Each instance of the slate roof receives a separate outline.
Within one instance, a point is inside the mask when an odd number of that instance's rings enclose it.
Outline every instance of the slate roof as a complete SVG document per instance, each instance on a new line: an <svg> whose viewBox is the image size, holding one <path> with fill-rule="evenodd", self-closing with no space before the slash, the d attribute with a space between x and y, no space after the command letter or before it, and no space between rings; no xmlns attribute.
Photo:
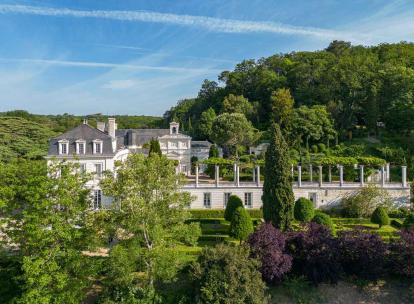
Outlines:
<svg viewBox="0 0 414 304"><path fill-rule="evenodd" d="M162 136L169 134L169 129L117 129L116 132L116 138L123 138L123 142L125 146L141 146L149 141L154 138L155 139Z"/></svg>
<svg viewBox="0 0 414 304"><path fill-rule="evenodd" d="M93 154L93 141L97 139L102 140L103 144L103 152L102 154L106 155L110 154L114 154L112 147L112 138L107 134L86 124L82 124L56 137L49 140L49 148L48 155L54 156L59 154L58 140L69 140L69 155L76 154L76 140L84 140L86 144L86 155L90 155Z"/></svg>

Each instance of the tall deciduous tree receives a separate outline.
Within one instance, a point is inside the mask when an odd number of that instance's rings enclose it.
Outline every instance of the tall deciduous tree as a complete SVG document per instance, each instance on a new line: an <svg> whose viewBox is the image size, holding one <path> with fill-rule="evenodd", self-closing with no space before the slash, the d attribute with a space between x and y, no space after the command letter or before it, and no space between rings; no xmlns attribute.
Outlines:
<svg viewBox="0 0 414 304"><path fill-rule="evenodd" d="M179 265L176 254L172 247L182 239L181 232L186 233L184 221L189 217L185 210L191 202L190 194L179 190L183 182L182 176L175 174L175 163L164 156L152 154L148 157L138 154L132 154L124 163L118 164L116 171L116 177L110 173L102 182L103 191L114 198L114 213L117 218L114 222L118 231L122 231L122 235L138 246L142 266L140 270L146 274L144 284L148 290L153 289L155 282L170 279L175 275Z"/></svg>
<svg viewBox="0 0 414 304"><path fill-rule="evenodd" d="M20 166L20 174L14 185L18 191L9 194L5 208L9 221L2 227L10 242L8 246L17 245L17 252L22 262L22 271L23 293L18 303L79 303L85 298L85 290L93 284L90 278L94 273L93 261L81 251L93 248L94 239L98 233L93 224L94 213L88 212L90 205L90 193L86 186L88 177L79 173L75 165L68 163L55 163L49 166L47 175L45 168L45 163L40 164L44 169L30 162L30 166Z"/></svg>
<svg viewBox="0 0 414 304"><path fill-rule="evenodd" d="M289 228L293 218L294 198L290 174L290 168L288 148L278 125L274 123L271 127L271 141L266 153L265 160L264 180L262 202L263 200L263 215L266 222L271 222L278 228L285 230Z"/></svg>
<svg viewBox="0 0 414 304"><path fill-rule="evenodd" d="M246 119L245 115L238 113L225 113L218 116L215 120L212 127L213 132L212 137L215 142L223 147L229 154L238 156L238 150L243 147L254 143L258 139L259 133L252 125L251 122Z"/></svg>
<svg viewBox="0 0 414 304"><path fill-rule="evenodd" d="M200 135L201 136L207 139L210 139L212 131L212 127L213 123L217 116L213 108L208 108L207 110L201 113L200 119L198 127Z"/></svg>
<svg viewBox="0 0 414 304"><path fill-rule="evenodd" d="M222 112L227 113L240 113L245 115L248 116L250 115L253 109L253 107L246 98L241 95L237 96L232 94L230 94L226 97L225 97L223 101Z"/></svg>

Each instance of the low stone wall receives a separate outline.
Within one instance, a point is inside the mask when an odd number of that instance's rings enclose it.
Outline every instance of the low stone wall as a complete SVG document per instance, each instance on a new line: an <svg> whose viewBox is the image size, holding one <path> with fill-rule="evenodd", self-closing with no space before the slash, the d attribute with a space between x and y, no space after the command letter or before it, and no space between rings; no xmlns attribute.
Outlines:
<svg viewBox="0 0 414 304"><path fill-rule="evenodd" d="M221 209L225 208L225 193L230 193L239 196L244 202L246 193L251 193L252 199L252 203L251 208L261 208L262 204L262 187L258 186L254 183L241 183L238 187L231 183L222 183L218 186L211 184L199 184L196 188L195 184L189 184L183 187L183 191L187 191L193 196L194 200L191 205L191 209L201 209L206 208L204 205L204 193L210 193L211 204L209 208L214 209ZM338 204L343 198L360 190L362 186L358 183L353 183L341 185L334 183L327 183L321 186L316 183L304 184L298 187L297 184L293 185L293 190L295 199L302 197L308 198L312 200L317 208L326 209L330 208ZM401 184L386 184L384 188L389 194L396 206L402 206L410 204L410 184L403 188Z"/></svg>

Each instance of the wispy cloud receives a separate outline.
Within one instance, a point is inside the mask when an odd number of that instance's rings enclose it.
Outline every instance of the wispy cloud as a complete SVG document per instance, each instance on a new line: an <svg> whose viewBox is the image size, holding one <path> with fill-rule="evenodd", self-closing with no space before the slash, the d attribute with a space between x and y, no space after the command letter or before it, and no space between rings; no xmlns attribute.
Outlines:
<svg viewBox="0 0 414 304"><path fill-rule="evenodd" d="M80 61L55 60L47 59L41 59L11 58L0 58L0 63L2 62L6 63L13 62L19 63L42 64L71 67L99 68L116 68L132 70L148 70L168 72L221 72L217 69L196 68L182 67L160 66L153 66L133 64L128 64L108 63L102 62Z"/></svg>
<svg viewBox="0 0 414 304"><path fill-rule="evenodd" d="M273 22L250 21L218 18L204 16L184 15L163 13L148 11L95 10L77 10L66 8L59 8L43 7L20 5L0 5L0 14L22 14L46 16L61 16L81 18L100 18L133 22L144 22L170 24L192 27L202 28L211 31L229 33L269 33L289 35L311 36L323 39L336 39L341 38L355 41L357 34L311 27L302 27Z"/></svg>
<svg viewBox="0 0 414 304"><path fill-rule="evenodd" d="M106 83L102 86L103 88L116 90L127 89L134 87L136 84L136 82L132 79L124 79L120 80L111 80L107 83Z"/></svg>

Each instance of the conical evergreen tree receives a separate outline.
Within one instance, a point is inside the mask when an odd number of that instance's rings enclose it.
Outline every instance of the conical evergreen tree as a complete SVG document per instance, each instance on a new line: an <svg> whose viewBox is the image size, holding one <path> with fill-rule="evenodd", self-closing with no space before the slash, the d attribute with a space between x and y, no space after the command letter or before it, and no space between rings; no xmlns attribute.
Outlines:
<svg viewBox="0 0 414 304"><path fill-rule="evenodd" d="M161 149L158 140L154 139L151 139L150 143L149 154L149 155L154 154L154 153L159 155L160 157L162 154Z"/></svg>
<svg viewBox="0 0 414 304"><path fill-rule="evenodd" d="M271 127L271 140L265 156L264 178L263 193L262 199L263 203L263 214L265 222L272 222L273 225L278 228L284 230L288 229L293 219L294 198L290 174L291 163L290 163L288 147L278 124L274 123Z"/></svg>

